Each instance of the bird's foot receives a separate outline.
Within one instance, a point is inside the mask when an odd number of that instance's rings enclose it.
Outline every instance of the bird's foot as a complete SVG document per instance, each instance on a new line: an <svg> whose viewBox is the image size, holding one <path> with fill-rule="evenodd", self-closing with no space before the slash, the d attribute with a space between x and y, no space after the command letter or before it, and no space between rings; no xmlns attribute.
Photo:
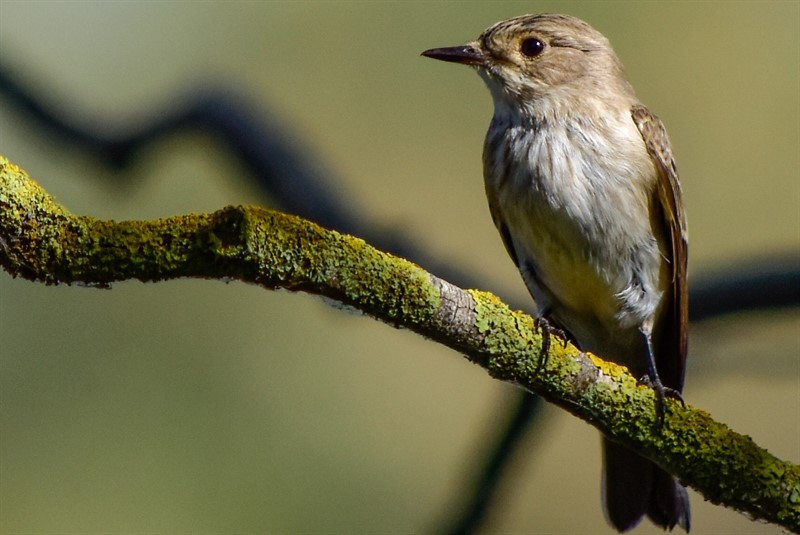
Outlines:
<svg viewBox="0 0 800 535"><path fill-rule="evenodd" d="M539 361L537 365L537 370L546 368L548 355L551 345L551 335L558 335L562 340L562 346L566 348L568 341L568 336L565 331L549 321L544 317L540 317L536 319L536 325L541 331L542 341L539 353Z"/></svg>
<svg viewBox="0 0 800 535"><path fill-rule="evenodd" d="M669 397L680 401L681 405L685 406L684 400L680 391L663 385L659 377L652 378L646 375L640 381L652 388L656 393L656 412L659 425L663 425L665 417L666 407L666 398Z"/></svg>

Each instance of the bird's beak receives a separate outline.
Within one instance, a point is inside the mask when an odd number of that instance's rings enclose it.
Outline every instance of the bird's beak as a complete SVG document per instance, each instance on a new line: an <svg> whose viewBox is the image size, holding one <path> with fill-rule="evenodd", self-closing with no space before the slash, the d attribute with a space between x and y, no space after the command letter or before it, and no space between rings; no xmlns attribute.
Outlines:
<svg viewBox="0 0 800 535"><path fill-rule="evenodd" d="M478 48L472 44L459 46L442 48L436 48L427 50L421 53L422 56L444 61L457 63L474 66L481 66L486 64L487 58L485 54Z"/></svg>

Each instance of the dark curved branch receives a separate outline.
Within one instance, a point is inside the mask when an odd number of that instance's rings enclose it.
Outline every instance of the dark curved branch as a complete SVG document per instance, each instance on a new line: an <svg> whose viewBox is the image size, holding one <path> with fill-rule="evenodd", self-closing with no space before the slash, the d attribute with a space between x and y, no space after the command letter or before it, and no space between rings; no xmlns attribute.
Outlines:
<svg viewBox="0 0 800 535"><path fill-rule="evenodd" d="M466 503L455 515L451 511L452 507L448 508L448 513L453 517L444 519L441 527L433 532L454 535L468 535L477 532L483 524L491 508L493 501L505 475L505 472L513 453L521 444L523 438L532 425L541 416L543 405L540 398L530 392L523 392L513 399L514 406L508 411L508 421L501 425L501 431L497 431L497 442L488 454L481 467L471 473L472 481L466 485L472 492L464 493L467 497Z"/></svg>
<svg viewBox="0 0 800 535"><path fill-rule="evenodd" d="M114 168L121 169L131 164L142 150L161 141L168 136L187 131L202 131L210 134L239 160L266 195L284 210L312 220L326 227L365 238L388 252L408 258L462 286L477 287L477 281L452 263L427 254L405 237L386 225L366 220L360 215L363 211L340 199L349 198L340 191L341 181L321 166L311 151L272 112L261 110L240 93L212 85L173 97L172 102L164 104L162 112L155 114L149 122L124 132L106 125L103 129L68 118L64 111L73 107L66 102L58 112L20 84L4 65L0 65L0 95L5 96L15 109L21 111L59 139L98 158Z"/></svg>
<svg viewBox="0 0 800 535"><path fill-rule="evenodd" d="M690 282L690 320L696 322L731 313L746 311L761 311L800 306L800 254L787 254L760 258L754 258L733 263L723 268L694 277Z"/></svg>

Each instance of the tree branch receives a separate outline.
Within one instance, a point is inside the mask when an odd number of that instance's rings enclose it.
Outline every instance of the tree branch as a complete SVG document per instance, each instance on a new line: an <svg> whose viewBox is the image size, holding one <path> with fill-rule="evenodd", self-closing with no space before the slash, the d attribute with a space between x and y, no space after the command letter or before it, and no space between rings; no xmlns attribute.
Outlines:
<svg viewBox="0 0 800 535"><path fill-rule="evenodd" d="M800 533L800 466L778 459L747 437L734 432L704 412L668 399L664 426L657 426L654 392L631 377L624 368L559 343L552 343L544 359L539 358L544 338L532 317L511 310L493 295L475 290L462 290L407 261L376 250L360 239L326 230L302 218L250 206L228 207L211 214L178 216L154 221L102 221L89 217L72 215L16 166L0 156L0 264L12 275L49 284L74 284L103 287L122 280L158 281L181 277L238 280L271 289L281 288L323 295L360 310L381 321L412 330L460 352L494 376L538 394L583 419L613 439L650 458L711 500Z"/></svg>

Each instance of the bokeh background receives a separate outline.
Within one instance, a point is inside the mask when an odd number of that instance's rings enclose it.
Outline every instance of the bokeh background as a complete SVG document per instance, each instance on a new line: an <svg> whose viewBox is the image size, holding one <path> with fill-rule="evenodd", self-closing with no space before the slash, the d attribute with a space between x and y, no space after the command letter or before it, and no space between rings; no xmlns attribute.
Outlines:
<svg viewBox="0 0 800 535"><path fill-rule="evenodd" d="M328 306L317 298L232 283L188 280L156 284L119 283L110 291L32 284L0 273L0 533L437 533L462 506L463 494L504 419L514 392L450 351L412 334ZM492 105L481 80L467 69L418 57L425 48L463 43L497 20L528 12L563 11L586 19L610 38L642 100L666 122L682 176L691 232L690 274L697 275L747 257L800 251L800 4L796 2L341 2L0 2L0 7L0 60L53 105L86 123L120 130L145 123L173 105L189 87L211 83L233 87L257 103L254 112L275 117L340 179L336 189L354 211L401 232L421 247L476 275L483 288L522 302L527 294L491 223L483 193L480 152ZM121 175L56 140L0 99L0 151L29 172L72 211L104 218L153 218L243 203L269 204L234 158L203 134L174 135L146 151ZM800 462L800 313L785 311L724 317L694 326L685 398L789 461ZM599 508L600 440L594 429L553 407L516 455L486 533L609 533ZM693 495L694 533L781 533ZM656 533L645 524L636 533Z"/></svg>

